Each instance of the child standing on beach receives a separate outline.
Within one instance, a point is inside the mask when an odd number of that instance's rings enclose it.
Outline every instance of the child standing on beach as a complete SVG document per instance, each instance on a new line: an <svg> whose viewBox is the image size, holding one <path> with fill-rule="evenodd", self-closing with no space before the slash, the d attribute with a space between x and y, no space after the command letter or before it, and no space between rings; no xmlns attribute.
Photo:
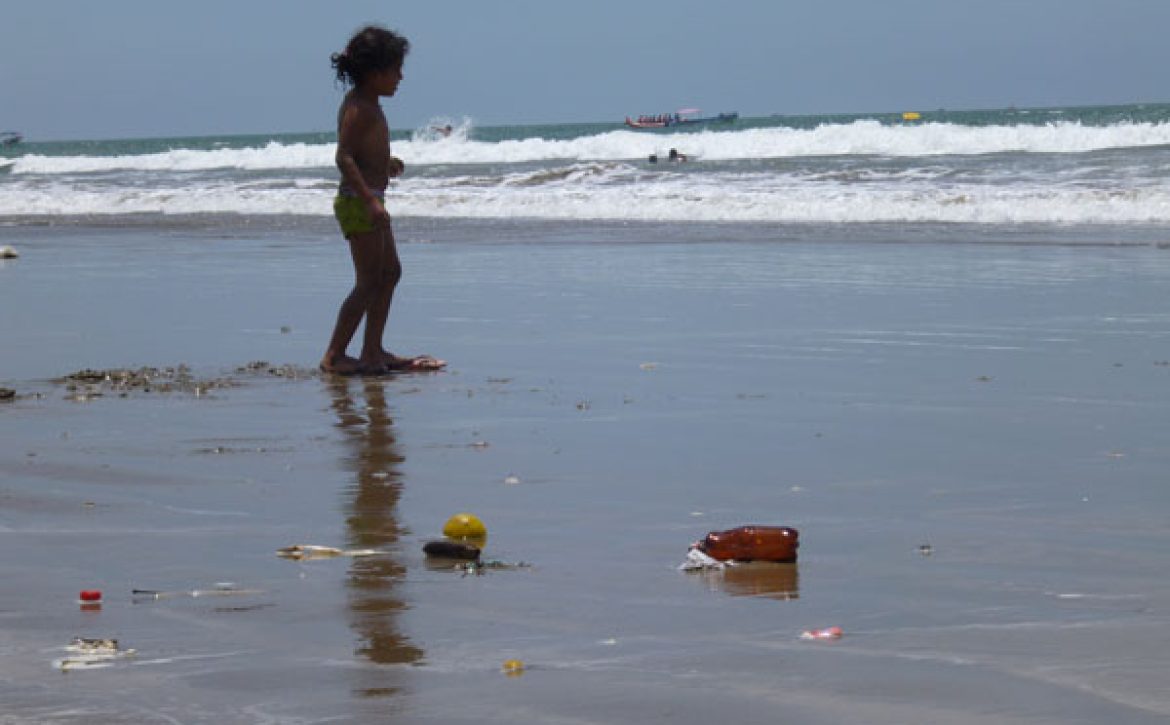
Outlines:
<svg viewBox="0 0 1170 725"><path fill-rule="evenodd" d="M404 162L390 154L388 125L378 99L394 95L402 78L402 67L410 43L396 32L370 25L356 32L343 51L331 57L339 81L353 87L346 93L338 112L338 140L336 162L342 176L334 206L335 216L349 245L355 272L355 286L342 303L332 336L320 365L323 371L341 374L374 374L398 370L438 370L446 364L430 356L400 357L386 351L381 344L393 295L402 271L384 198L389 179L403 174ZM345 354L363 316L365 327L361 352L356 359Z"/></svg>

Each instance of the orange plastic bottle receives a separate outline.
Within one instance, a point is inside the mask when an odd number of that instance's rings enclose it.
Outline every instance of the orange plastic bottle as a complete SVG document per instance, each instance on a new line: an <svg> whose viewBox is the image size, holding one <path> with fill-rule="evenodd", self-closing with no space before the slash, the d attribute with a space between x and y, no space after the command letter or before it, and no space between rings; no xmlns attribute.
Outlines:
<svg viewBox="0 0 1170 725"><path fill-rule="evenodd" d="M741 561L764 561L789 563L797 561L798 531L789 527L747 525L724 531L711 532L697 544L702 552L715 559L722 561L734 560Z"/></svg>

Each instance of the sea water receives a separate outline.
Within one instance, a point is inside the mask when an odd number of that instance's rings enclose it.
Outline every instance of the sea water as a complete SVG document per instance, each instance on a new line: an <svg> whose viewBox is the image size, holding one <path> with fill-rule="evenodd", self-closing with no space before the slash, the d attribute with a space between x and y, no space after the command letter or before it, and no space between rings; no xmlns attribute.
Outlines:
<svg viewBox="0 0 1170 725"><path fill-rule="evenodd" d="M392 183L392 213L397 217L492 220L722 222L834 225L841 223L967 223L1001 230L1035 224L1161 227L1170 216L1170 103L1122 106L921 113L921 121L903 122L901 114L765 117L661 131L632 130L616 123L480 127L471 119L454 122L450 135L437 134L434 123L393 132L392 151L406 162L407 174ZM334 164L335 134L323 132L251 136L28 143L2 150L0 173L0 221L17 223L52 219L55 223L147 215L222 220L242 216L279 216L285 225L328 218L339 175ZM675 164L665 159L672 147L689 158Z"/></svg>

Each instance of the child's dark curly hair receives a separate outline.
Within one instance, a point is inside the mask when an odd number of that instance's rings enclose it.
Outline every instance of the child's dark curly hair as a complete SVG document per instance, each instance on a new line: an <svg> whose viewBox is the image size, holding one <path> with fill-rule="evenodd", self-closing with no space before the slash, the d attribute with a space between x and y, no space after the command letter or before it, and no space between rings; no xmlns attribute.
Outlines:
<svg viewBox="0 0 1170 725"><path fill-rule="evenodd" d="M409 40L393 31L371 24L357 31L349 41L343 52L332 54L331 59L338 81L344 84L358 85L367 74L391 68L400 68L410 47Z"/></svg>

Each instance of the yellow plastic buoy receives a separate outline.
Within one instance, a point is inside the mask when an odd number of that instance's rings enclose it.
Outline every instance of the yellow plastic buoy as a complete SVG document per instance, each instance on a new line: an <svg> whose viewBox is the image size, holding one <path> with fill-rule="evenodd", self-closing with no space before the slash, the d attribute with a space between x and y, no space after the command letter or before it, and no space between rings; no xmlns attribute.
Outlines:
<svg viewBox="0 0 1170 725"><path fill-rule="evenodd" d="M911 111L912 112L904 112L902 115L902 119L905 121L916 121L921 119L920 113Z"/></svg>
<svg viewBox="0 0 1170 725"><path fill-rule="evenodd" d="M505 660L502 666L502 671L509 676L518 676L524 673L525 667L524 663L520 660L516 659Z"/></svg>
<svg viewBox="0 0 1170 725"><path fill-rule="evenodd" d="M443 535L452 539L461 539L482 540L487 538L487 531L483 522L473 514L464 512L456 514L447 520L442 531Z"/></svg>

